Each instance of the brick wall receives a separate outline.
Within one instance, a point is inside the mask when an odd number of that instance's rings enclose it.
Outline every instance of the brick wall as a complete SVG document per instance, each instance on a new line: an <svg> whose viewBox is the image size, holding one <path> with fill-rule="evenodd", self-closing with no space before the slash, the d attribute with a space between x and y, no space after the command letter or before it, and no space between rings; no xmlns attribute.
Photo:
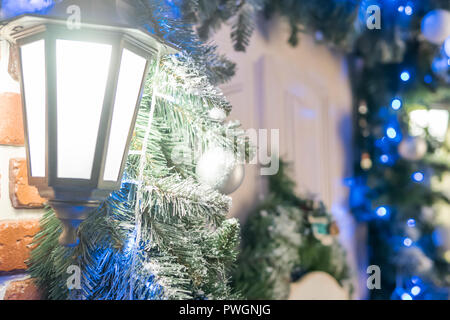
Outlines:
<svg viewBox="0 0 450 320"><path fill-rule="evenodd" d="M17 72L17 57L15 49L11 49L4 42L0 42L0 300L34 300L40 298L40 294L27 274L27 265L33 237L39 229L39 219L42 214L44 200L39 195L36 188L28 185L27 172L25 157L23 122Z"/></svg>

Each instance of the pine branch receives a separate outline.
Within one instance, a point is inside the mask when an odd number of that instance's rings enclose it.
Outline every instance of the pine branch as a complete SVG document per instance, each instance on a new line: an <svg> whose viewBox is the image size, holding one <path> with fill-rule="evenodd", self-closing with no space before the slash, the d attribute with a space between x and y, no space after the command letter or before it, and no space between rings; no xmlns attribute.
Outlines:
<svg viewBox="0 0 450 320"><path fill-rule="evenodd" d="M249 45L250 39L252 35L255 28L255 7L249 3L245 3L240 9L237 14L236 20L232 27L231 38L233 42L236 51L245 51L247 46Z"/></svg>
<svg viewBox="0 0 450 320"><path fill-rule="evenodd" d="M57 239L62 229L52 210L47 212L41 224L42 228L36 239L37 247L33 250L30 270L38 285L43 288L50 299L183 299L201 298L223 299L236 297L229 285L229 265L235 260L239 229L236 221L225 221L231 199L198 183L194 173L195 161L191 163L175 163L172 158L173 150L184 142L175 138L188 136L190 140L189 149L197 143L205 145L215 142L231 150L235 147L236 138L242 134L237 126L225 126L208 118L210 108L219 107L229 111L231 107L219 90L212 86L205 74L206 68L200 68L192 58L181 55L177 58L169 58L161 62L161 77L151 77L146 86L121 189L110 196L103 205L80 226L80 245L76 248L59 247ZM68 266L78 266L82 271L81 289L70 291L67 286ZM155 83L159 84L155 91L161 94L157 101L149 139L144 143L144 133L150 124L148 116ZM138 184L144 189L140 211L141 228L136 231L136 194ZM144 179L139 182L141 153L143 145L147 146L145 153ZM140 242L135 244L137 231L140 233ZM230 136L223 135L225 131L230 132ZM154 74L155 64L150 72Z"/></svg>

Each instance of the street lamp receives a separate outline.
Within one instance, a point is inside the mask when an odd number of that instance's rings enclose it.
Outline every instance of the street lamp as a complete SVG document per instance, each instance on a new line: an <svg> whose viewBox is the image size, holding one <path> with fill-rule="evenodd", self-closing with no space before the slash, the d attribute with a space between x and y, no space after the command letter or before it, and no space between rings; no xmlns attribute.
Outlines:
<svg viewBox="0 0 450 320"><path fill-rule="evenodd" d="M42 196L46 198L63 225L63 231L59 239L60 244L75 247L78 243L77 230L79 225L113 191L119 189L150 60L155 59L157 54L169 54L177 51L142 29L126 25L118 26L111 24L81 23L78 28L68 28L66 19L34 15L23 15L0 23L0 36L19 46L22 95L29 183L36 186Z"/></svg>

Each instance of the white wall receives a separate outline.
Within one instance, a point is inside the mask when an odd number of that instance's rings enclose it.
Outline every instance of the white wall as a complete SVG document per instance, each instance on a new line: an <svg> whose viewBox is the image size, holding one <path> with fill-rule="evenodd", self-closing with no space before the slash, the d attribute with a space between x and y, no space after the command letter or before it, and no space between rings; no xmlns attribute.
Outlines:
<svg viewBox="0 0 450 320"><path fill-rule="evenodd" d="M364 231L358 228L348 208L348 189L344 184L344 177L351 177L351 153L352 137L351 126L352 98L347 66L344 55L330 51L325 45L317 44L310 36L302 35L299 46L293 49L287 42L289 31L287 24L278 20L261 26L252 38L250 45L245 53L234 52L230 38L230 27L225 27L214 38L221 52L225 53L231 60L237 63L238 71L232 82L221 86L234 108L230 118L241 120L244 128L280 129L280 156L293 162L295 176L299 192L317 194L327 205L335 216L341 229L341 239L348 252L349 262L354 271L356 292L354 298L361 298L365 296L365 258L361 256L356 234L361 234L364 239ZM244 185L233 196L233 206L231 215L239 218L244 221L249 210L264 193L264 187L257 165L247 165Z"/></svg>

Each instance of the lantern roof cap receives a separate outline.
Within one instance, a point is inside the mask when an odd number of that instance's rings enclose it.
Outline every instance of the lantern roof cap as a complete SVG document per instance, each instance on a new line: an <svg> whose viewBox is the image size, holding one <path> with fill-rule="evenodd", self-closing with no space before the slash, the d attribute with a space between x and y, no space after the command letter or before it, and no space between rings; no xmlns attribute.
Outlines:
<svg viewBox="0 0 450 320"><path fill-rule="evenodd" d="M45 29L45 25L54 25L67 26L67 16L64 18L55 16L36 14L24 14L4 20L0 20L0 39L4 39L10 42L14 43L21 38L27 36L27 30L32 30L36 31L35 28L43 28L43 32ZM173 54L178 53L180 49L148 31L144 28L121 23L101 22L89 22L85 21L80 21L79 30L98 30L115 32L119 32L130 36L153 48L159 48L162 54Z"/></svg>

